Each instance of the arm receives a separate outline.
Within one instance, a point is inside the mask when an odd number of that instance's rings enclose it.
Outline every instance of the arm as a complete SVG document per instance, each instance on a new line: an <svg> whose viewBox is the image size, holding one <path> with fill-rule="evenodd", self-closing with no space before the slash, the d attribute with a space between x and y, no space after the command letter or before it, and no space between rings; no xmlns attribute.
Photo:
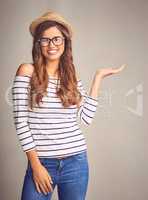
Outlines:
<svg viewBox="0 0 148 200"><path fill-rule="evenodd" d="M42 165L40 161L36 150L36 146L32 136L28 121L28 113L29 115L28 108L28 91L30 83L30 79L32 75L33 70L33 66L30 64L22 64L17 71L16 76L15 76L12 88L13 106L14 120L17 134L23 150L26 152L27 157L30 162L32 168L33 174L33 178L36 188L39 193L43 192L45 195L49 192L53 191L52 185L51 184L53 183L50 175L46 168Z"/></svg>
<svg viewBox="0 0 148 200"><path fill-rule="evenodd" d="M82 101L81 101L79 109L77 115L78 113L78 116L80 120L80 122L81 122L86 125L90 125L94 117L95 113L97 109L98 101L97 93L98 93L97 91L99 87L98 82L98 81L94 79L89 94L87 94L86 90L85 90L81 79L80 81L79 79L78 84L78 89L80 92L82 96Z"/></svg>
<svg viewBox="0 0 148 200"><path fill-rule="evenodd" d="M100 75L101 74L95 74L94 79L93 79L89 94L89 96L91 96L93 98L98 98L99 90L100 90L100 86L102 78Z"/></svg>
<svg viewBox="0 0 148 200"><path fill-rule="evenodd" d="M89 95L86 92L84 88L81 80L78 81L78 88L83 98L78 111L78 115L80 119L80 121L84 123L85 125L89 125L94 117L97 108L98 102L98 95L100 87L101 80L105 77L109 76L110 75L116 74L120 72L124 69L126 65L122 65L121 67L117 68L106 68L97 70L94 77L90 90Z"/></svg>
<svg viewBox="0 0 148 200"><path fill-rule="evenodd" d="M28 93L30 77L31 77L33 70L33 66L30 64L21 64L18 69L14 78L12 88L13 111L13 113L15 126L17 135L22 148L25 153L26 153L27 157L31 164L34 169L38 164L40 164L36 150L35 151L36 148L32 135L28 122Z"/></svg>
<svg viewBox="0 0 148 200"><path fill-rule="evenodd" d="M94 98L97 98L99 92L101 81L102 79L103 81L103 78L108 76L111 75L116 74L122 71L126 66L125 63L124 65L120 65L122 66L118 68L110 68L98 69L95 74L91 87L89 94L91 96Z"/></svg>

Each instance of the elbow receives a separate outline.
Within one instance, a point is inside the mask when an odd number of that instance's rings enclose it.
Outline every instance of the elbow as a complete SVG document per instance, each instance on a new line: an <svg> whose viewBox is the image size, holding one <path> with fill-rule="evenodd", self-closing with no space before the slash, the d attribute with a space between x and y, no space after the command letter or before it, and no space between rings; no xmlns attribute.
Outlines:
<svg viewBox="0 0 148 200"><path fill-rule="evenodd" d="M17 124L15 121L15 127L17 136L23 151L26 152L36 148L36 143L35 145L34 139L31 132L30 128L27 121L21 121L23 122L18 121L20 122L17 121Z"/></svg>
<svg viewBox="0 0 148 200"><path fill-rule="evenodd" d="M92 124L93 118L89 118L84 116L81 117L81 121L84 125L88 126Z"/></svg>
<svg viewBox="0 0 148 200"><path fill-rule="evenodd" d="M81 114L80 112L80 117L81 121L84 125L88 126L92 123L94 116L94 112L87 113L83 111L85 110L82 110Z"/></svg>
<svg viewBox="0 0 148 200"><path fill-rule="evenodd" d="M89 111L83 108L83 109L80 110L78 114L80 119L80 122L87 126L88 126L92 123L95 113L95 111L90 111L92 110Z"/></svg>

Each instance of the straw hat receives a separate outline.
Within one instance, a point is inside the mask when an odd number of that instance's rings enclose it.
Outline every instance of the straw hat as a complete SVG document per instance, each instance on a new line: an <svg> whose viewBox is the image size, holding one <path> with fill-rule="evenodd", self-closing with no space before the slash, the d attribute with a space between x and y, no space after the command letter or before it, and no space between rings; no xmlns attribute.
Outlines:
<svg viewBox="0 0 148 200"><path fill-rule="evenodd" d="M29 27L29 30L32 36L34 36L35 32L36 29L39 24L45 21L52 20L50 21L55 21L63 25L68 29L70 36L71 38L73 34L73 31L71 26L64 18L64 17L52 10L49 10L49 11L45 13L41 16L32 21L32 22Z"/></svg>

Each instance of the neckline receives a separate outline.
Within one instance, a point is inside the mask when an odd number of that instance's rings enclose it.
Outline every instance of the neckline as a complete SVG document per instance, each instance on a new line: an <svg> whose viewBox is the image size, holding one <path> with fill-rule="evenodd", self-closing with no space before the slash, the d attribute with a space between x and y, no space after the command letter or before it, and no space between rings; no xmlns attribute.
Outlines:
<svg viewBox="0 0 148 200"><path fill-rule="evenodd" d="M14 75L17 77L26 77L31 78L31 76L29 75ZM61 80L60 79L50 75L47 76L51 79L57 80Z"/></svg>
<svg viewBox="0 0 148 200"><path fill-rule="evenodd" d="M53 76L49 75L47 76L51 79L58 80L60 79Z"/></svg>

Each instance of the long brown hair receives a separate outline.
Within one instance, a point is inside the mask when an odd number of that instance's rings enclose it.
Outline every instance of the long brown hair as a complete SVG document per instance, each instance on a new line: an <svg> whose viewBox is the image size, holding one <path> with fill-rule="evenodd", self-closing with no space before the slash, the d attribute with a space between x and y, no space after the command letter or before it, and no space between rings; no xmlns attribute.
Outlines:
<svg viewBox="0 0 148 200"><path fill-rule="evenodd" d="M42 55L40 46L38 42L37 42L40 37L41 37L43 32L48 28L55 26L60 30L62 34L65 38L65 48L63 53L60 58L59 62L58 73L58 77L60 81L60 87L56 87L56 92L57 96L61 99L62 104L64 107L68 107L71 105L75 105L75 103L78 107L81 99L81 95L77 87L77 82L76 71L75 67L73 63L72 48L72 42L68 31L66 27L54 21L46 21L42 23L36 28L35 36L34 34L33 41L32 54L34 70L31 78L30 85L31 83L30 94L30 99L29 103L31 110L37 103L39 107L39 104L42 100L43 96L47 94L47 90L49 78L46 68L46 58Z"/></svg>

